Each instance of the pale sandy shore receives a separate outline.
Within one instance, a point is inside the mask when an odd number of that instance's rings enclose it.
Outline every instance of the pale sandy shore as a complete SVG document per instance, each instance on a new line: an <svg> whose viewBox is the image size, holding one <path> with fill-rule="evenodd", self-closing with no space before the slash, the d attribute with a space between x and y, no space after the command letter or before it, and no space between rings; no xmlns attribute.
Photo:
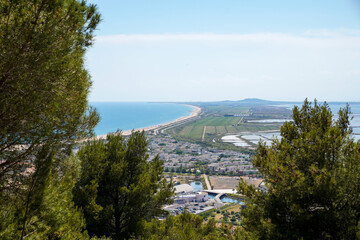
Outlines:
<svg viewBox="0 0 360 240"><path fill-rule="evenodd" d="M142 128L131 130L122 131L122 135L126 136L130 135L132 131L151 131L160 129L183 121L186 120L196 117L201 114L201 108L199 107L187 104L182 104L189 106L193 108L193 110L190 115L179 118L171 122L155 125L143 128ZM94 138L96 139L106 139L106 136L108 135L99 135Z"/></svg>

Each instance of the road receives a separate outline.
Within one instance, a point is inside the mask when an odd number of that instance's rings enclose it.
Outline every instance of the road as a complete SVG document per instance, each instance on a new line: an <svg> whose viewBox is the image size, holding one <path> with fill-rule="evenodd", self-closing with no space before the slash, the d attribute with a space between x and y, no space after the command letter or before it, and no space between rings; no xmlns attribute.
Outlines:
<svg viewBox="0 0 360 240"><path fill-rule="evenodd" d="M221 197L226 193L220 193L216 195L215 198L216 203L216 207L220 207L224 205L225 204L221 201Z"/></svg>
<svg viewBox="0 0 360 240"><path fill-rule="evenodd" d="M203 178L204 177L207 188L207 190L211 190L211 186L208 180L208 178L206 174L203 174Z"/></svg>
<svg viewBox="0 0 360 240"><path fill-rule="evenodd" d="M227 194L225 193L233 194L237 194L237 190L233 189L218 189L214 190L204 190L204 191L214 194L218 194L222 193Z"/></svg>
<svg viewBox="0 0 360 240"><path fill-rule="evenodd" d="M202 141L204 141L204 139L206 131L206 126L204 126L203 131L202 137Z"/></svg>

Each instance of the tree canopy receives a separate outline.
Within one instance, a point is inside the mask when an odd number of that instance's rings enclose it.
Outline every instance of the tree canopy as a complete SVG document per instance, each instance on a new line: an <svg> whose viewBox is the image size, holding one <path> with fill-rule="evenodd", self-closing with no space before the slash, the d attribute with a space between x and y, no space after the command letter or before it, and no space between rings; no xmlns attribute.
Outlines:
<svg viewBox="0 0 360 240"><path fill-rule="evenodd" d="M253 164L263 174L267 190L263 192L246 185L242 180L239 184L239 192L248 196L247 206L243 213L243 223L246 230L256 234L259 239L355 239L358 221L360 220L360 142L354 142L350 134L352 130L349 125L350 119L350 110L348 106L340 110L336 120L327 104L320 105L315 101L313 105L306 100L301 108L293 107L293 121L286 122L281 128L281 138L274 141L270 146L266 146L263 142L259 144L256 155L253 160Z"/></svg>
<svg viewBox="0 0 360 240"><path fill-rule="evenodd" d="M157 156L149 161L147 153L147 142L144 132L134 132L126 139L119 133L115 134L108 134L106 141L100 140L89 141L78 151L78 157L81 162L81 174L74 190L74 200L77 205L83 209L88 231L91 236L107 236L116 239L125 239L140 234L145 221L149 221L157 216L165 216L166 212L162 210L162 206L172 202L173 186L172 182L167 183L163 176L163 162Z"/></svg>
<svg viewBox="0 0 360 240"><path fill-rule="evenodd" d="M101 19L94 5L87 4L85 1L69 0L0 0L0 198L0 239L45 238L58 238L63 237L79 239L84 225L81 212L74 207L71 200L73 183L77 173L69 170L69 158L75 141L81 138L91 136L92 130L98 120L96 112L88 108L87 97L91 83L89 74L84 67L84 53L92 43L95 28Z"/></svg>
<svg viewBox="0 0 360 240"><path fill-rule="evenodd" d="M44 145L52 146L59 146L56 151L69 149L74 140L80 137L86 137L97 122L96 114L91 111L86 114L87 108L87 96L91 82L89 75L84 66L83 59L86 48L91 45L94 31L100 19L94 5L87 5L85 1L67 0L40 0L16 1L1 0L0 5L0 128L0 192L10 183L9 178L19 178L19 171L23 170L25 161L29 162Z"/></svg>
<svg viewBox="0 0 360 240"><path fill-rule="evenodd" d="M250 235L238 228L233 227L233 225L221 223L220 226L216 226L216 222L214 218L210 218L206 223L200 216L186 212L176 216L169 216L166 220L162 221L155 219L147 223L142 235L139 239L151 239L155 240L159 239L184 240L182 239L191 240L197 240L201 239L208 240L238 240L249 239Z"/></svg>

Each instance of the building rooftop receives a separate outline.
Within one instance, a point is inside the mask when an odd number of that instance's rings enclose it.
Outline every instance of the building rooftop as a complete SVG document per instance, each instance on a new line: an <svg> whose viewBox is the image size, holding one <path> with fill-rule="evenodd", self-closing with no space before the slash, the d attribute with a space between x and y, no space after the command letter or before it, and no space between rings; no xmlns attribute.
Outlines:
<svg viewBox="0 0 360 240"><path fill-rule="evenodd" d="M193 187L192 187L188 184L179 184L181 185L176 185L175 187L175 191L176 195L178 193L185 193L192 192L194 191Z"/></svg>

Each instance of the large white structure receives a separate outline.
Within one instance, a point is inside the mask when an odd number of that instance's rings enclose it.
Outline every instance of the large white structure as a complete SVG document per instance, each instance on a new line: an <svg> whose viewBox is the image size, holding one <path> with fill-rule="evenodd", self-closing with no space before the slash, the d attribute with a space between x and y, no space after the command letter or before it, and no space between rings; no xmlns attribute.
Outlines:
<svg viewBox="0 0 360 240"><path fill-rule="evenodd" d="M194 188L192 187L188 184L179 184L181 185L176 185L175 188L175 194L185 193L189 193L194 192Z"/></svg>
<svg viewBox="0 0 360 240"><path fill-rule="evenodd" d="M176 195L175 200L174 198L175 203L182 204L193 202L206 202L208 199L208 193L206 192L199 192L197 193L192 193L188 194L184 193L180 193Z"/></svg>

